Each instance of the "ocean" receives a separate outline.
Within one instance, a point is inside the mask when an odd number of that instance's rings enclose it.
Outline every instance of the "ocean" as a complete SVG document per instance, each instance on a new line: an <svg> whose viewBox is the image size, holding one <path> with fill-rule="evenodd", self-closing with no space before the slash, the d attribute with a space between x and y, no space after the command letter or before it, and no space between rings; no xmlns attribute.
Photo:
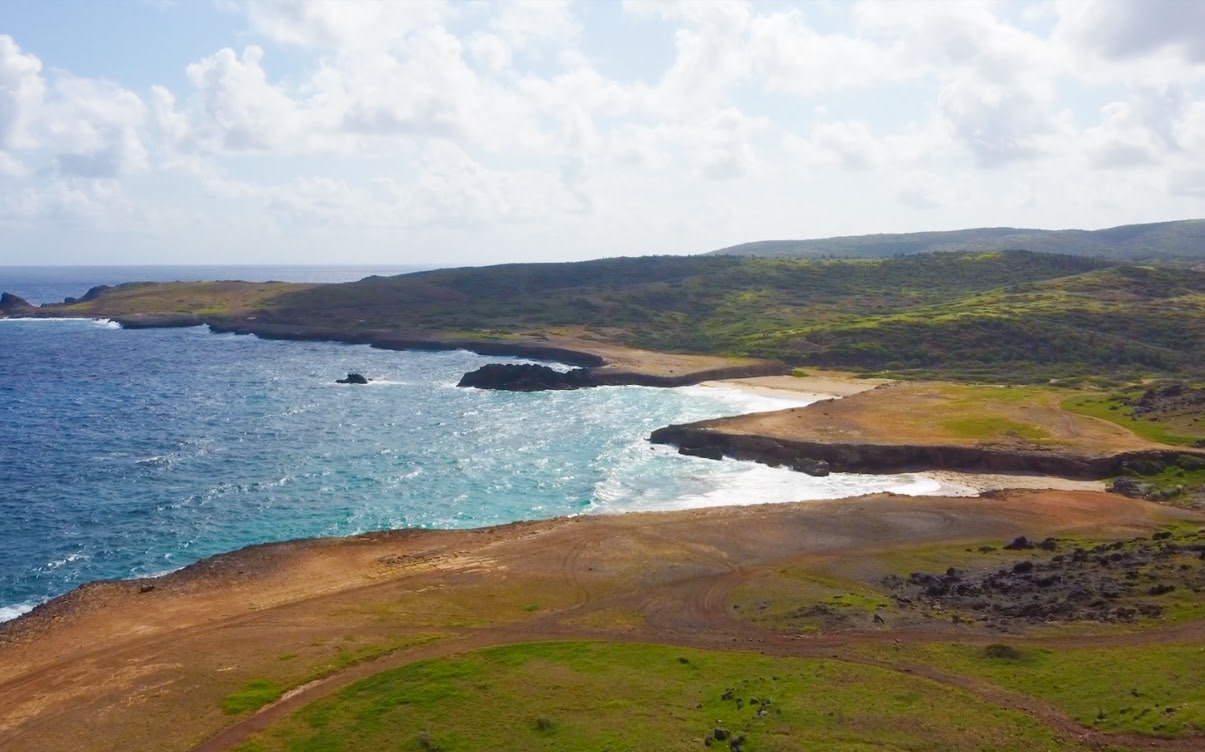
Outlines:
<svg viewBox="0 0 1205 752"><path fill-rule="evenodd" d="M843 497L878 491L930 493L938 484L924 477L834 474L822 479L746 462L685 457L645 439L662 425L804 404L742 390L701 386L681 388L607 387L568 392L510 393L457 388L459 376L485 363L508 360L463 352L396 352L336 343L275 341L209 332L208 328L124 330L109 321L0 319L0 620L10 619L89 580L160 575L208 556L257 543L403 527L465 528L566 515L616 513ZM409 269L360 267L0 267L0 288L39 303L81 295L92 285L147 280L235 279L339 282ZM373 379L367 387L334 384L350 370Z"/></svg>

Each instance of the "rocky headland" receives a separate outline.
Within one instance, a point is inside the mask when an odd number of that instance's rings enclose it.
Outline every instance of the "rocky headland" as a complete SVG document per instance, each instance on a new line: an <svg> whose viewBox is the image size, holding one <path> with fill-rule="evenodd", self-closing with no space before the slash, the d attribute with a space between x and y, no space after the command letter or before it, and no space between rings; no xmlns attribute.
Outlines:
<svg viewBox="0 0 1205 752"><path fill-rule="evenodd" d="M945 470L973 473L1045 475L1071 479L1100 479L1127 474L1154 475L1168 468L1205 469L1205 451L1196 448L1168 446L1140 438L1117 425L1064 411L1050 396L1036 391L1028 401L999 389L919 382L891 384L861 393L786 411L733 417L665 427L652 433L651 442L675 446L684 454L715 459L728 458L750 460L818 475L834 472L887 473Z"/></svg>

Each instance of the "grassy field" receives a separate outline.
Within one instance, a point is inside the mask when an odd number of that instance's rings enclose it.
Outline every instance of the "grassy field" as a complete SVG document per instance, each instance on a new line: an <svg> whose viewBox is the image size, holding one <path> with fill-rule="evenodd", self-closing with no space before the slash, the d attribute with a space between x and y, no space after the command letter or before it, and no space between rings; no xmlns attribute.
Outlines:
<svg viewBox="0 0 1205 752"><path fill-rule="evenodd" d="M1010 643L1005 635L995 650L980 645L934 644L909 648L907 659L985 681L998 686L1047 700L1081 724L1112 733L1135 733L1156 736L1180 736L1205 732L1205 673L1199 669L1205 662L1205 646L1200 643L1152 645L1141 647L1060 647L1055 649ZM884 657L898 657L896 651L869 651Z"/></svg>
<svg viewBox="0 0 1205 752"><path fill-rule="evenodd" d="M125 284L110 288L100 297L63 306L61 310L66 315L84 316L99 313L114 315L138 313L166 313L221 317L245 315L270 309L273 300L282 295L299 292L314 287L307 284L273 282L259 283L232 281L206 282L140 283Z"/></svg>
<svg viewBox="0 0 1205 752"><path fill-rule="evenodd" d="M238 748L241 752L367 750L696 750L706 747L770 752L806 749L1001 750L1080 749L1072 739L1058 738L1032 718L985 703L969 693L882 668L828 660L769 657L751 653L698 651L657 645L573 642L527 644L486 650L460 657L416 664L374 676L310 706Z"/></svg>
<svg viewBox="0 0 1205 752"><path fill-rule="evenodd" d="M1139 395L1142 390L1129 390L1122 392L1094 393L1082 393L1067 397L1061 402L1063 409L1115 423L1149 440L1172 445L1190 445L1205 438L1205 426L1190 418L1178 420L1170 424L1134 416L1127 403Z"/></svg>

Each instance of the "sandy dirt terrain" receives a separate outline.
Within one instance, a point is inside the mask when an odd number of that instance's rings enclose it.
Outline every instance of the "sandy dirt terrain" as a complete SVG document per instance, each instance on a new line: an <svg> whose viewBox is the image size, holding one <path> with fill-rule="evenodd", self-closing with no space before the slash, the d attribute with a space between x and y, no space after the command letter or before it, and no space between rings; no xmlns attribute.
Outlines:
<svg viewBox="0 0 1205 752"><path fill-rule="evenodd" d="M675 513L586 517L516 524L486 530L379 533L352 538L265 545L227 554L153 581L96 583L0 628L0 750L224 750L284 712L389 666L492 644L554 638L600 638L862 659L845 649L863 640L934 640L938 633L872 632L806 638L772 632L733 617L728 594L761 571L817 558L858 561L865 552L953 541L1007 540L1016 535L1141 533L1192 513L1096 492L1019 491L988 498L910 498L885 495L840 501L709 509ZM321 676L279 703L243 720L222 714L221 699L250 679L263 675L291 686ZM1054 725L1076 725L1048 709L1030 710ZM1001 696L1000 703L1021 708L1028 700ZM358 653L370 660L359 663L339 657ZM1160 742L1167 749L1190 749L1182 743Z"/></svg>
<svg viewBox="0 0 1205 752"><path fill-rule="evenodd" d="M722 426L724 432L808 441L877 444L930 444L1049 450L1073 447L1078 455L1109 455L1126 451L1168 447L1143 439L1114 423L1071 413L1060 408L1055 393L1036 393L1025 399L1012 399L1016 392L994 387L969 387L933 382L896 382L861 390L844 397L791 410L706 421L698 425Z"/></svg>

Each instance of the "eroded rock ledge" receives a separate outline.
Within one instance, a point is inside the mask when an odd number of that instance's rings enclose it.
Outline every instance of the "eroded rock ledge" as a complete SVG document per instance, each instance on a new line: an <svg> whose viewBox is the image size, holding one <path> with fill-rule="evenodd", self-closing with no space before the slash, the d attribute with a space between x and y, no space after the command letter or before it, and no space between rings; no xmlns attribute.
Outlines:
<svg viewBox="0 0 1205 752"><path fill-rule="evenodd" d="M786 439L735 433L692 425L673 425L653 431L650 442L676 446L680 453L717 459L729 457L821 475L830 470L834 472L883 473L915 472L938 469L978 473L1008 473L1049 475L1073 479L1095 480L1117 475L1137 467L1149 470L1154 466L1175 466L1181 464L1185 455L1205 460L1205 453L1170 450L1135 450L1103 456L1084 456L1063 452L965 446L910 444L841 443Z"/></svg>

